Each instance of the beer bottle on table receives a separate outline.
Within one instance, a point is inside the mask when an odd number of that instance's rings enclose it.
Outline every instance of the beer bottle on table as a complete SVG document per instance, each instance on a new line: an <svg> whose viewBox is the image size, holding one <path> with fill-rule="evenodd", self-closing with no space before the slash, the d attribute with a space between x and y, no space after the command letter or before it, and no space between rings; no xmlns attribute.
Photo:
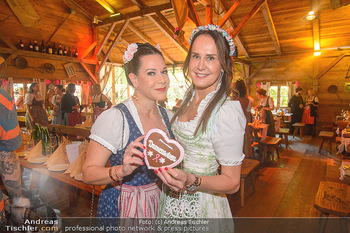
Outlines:
<svg viewBox="0 0 350 233"><path fill-rule="evenodd" d="M46 146L48 145L49 141L49 136L47 127L43 127L42 134L42 155L45 156L47 155L46 150Z"/></svg>
<svg viewBox="0 0 350 233"><path fill-rule="evenodd" d="M34 140L35 146L41 139L41 131L40 126L37 122L35 125L33 136L34 134Z"/></svg>

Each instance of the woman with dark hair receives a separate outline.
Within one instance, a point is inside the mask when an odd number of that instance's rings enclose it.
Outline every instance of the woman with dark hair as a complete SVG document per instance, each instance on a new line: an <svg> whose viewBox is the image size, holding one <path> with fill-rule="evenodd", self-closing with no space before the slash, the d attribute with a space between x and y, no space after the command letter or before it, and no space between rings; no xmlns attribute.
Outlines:
<svg viewBox="0 0 350 233"><path fill-rule="evenodd" d="M61 105L61 101L63 94L64 90L62 85L55 85L54 89L55 95L53 96L51 101L54 107L53 106L52 115L53 115L52 124L58 124L62 125L63 124L62 113Z"/></svg>
<svg viewBox="0 0 350 233"><path fill-rule="evenodd" d="M93 111L92 122L94 123L98 116L105 110L111 108L112 104L112 103L108 97L103 94L102 93L101 87L100 84L96 84L98 83L94 84L93 84L91 88L92 94L92 105ZM106 105L107 103L107 107L106 109Z"/></svg>
<svg viewBox="0 0 350 233"><path fill-rule="evenodd" d="M251 137L248 126L248 122L251 122L251 117L252 119L251 112L251 100L248 98L247 93L247 87L244 80L242 79L237 79L233 84L233 88L235 92L236 92L238 96L237 100L240 102L241 106L246 118L245 134L244 139L244 145L243 150L246 156L250 158L251 156Z"/></svg>
<svg viewBox="0 0 350 233"><path fill-rule="evenodd" d="M274 137L275 135L275 124L273 116L272 111L274 108L274 103L273 99L266 94L267 92L266 90L259 88L256 92L257 97L260 99L258 104L254 109L259 112L260 120L264 123L269 124L268 129L267 136Z"/></svg>
<svg viewBox="0 0 350 233"><path fill-rule="evenodd" d="M69 83L66 88L66 93L62 96L61 101L61 105L63 124L65 125L74 126L77 124L81 124L81 118L78 109L80 109L79 99L75 96L74 95L76 89L74 83Z"/></svg>
<svg viewBox="0 0 350 233"><path fill-rule="evenodd" d="M233 65L232 56L235 50L233 41L226 31L215 25L197 27L193 32L190 39L190 48L183 67L183 72L187 80L190 78L192 82L179 109L175 114L172 120L172 129L177 140L185 147L185 157L181 165L177 168L160 168L155 171L164 183L160 204L160 217L171 218L214 218L231 219L214 228L221 232L231 232L233 225L232 216L228 201L225 194L232 194L238 191L240 186L240 179L241 165L244 155L242 151L246 121L239 101L229 99ZM221 166L221 174L216 173Z"/></svg>
<svg viewBox="0 0 350 233"><path fill-rule="evenodd" d="M28 129L33 130L34 128L35 123L37 123L43 126L45 126L49 124L47 115L43 105L44 101L44 100L39 92L39 84L37 83L32 83L29 88L28 92L25 96L25 104L27 105L26 118L26 125Z"/></svg>
<svg viewBox="0 0 350 233"><path fill-rule="evenodd" d="M133 96L116 106L105 111L98 117L91 130L90 141L86 160L83 166L83 182L98 185L107 185L105 189L100 196L97 213L98 217L148 218L157 217L160 188L160 182L153 170L149 170L143 162L145 156L142 152L144 135L151 129L158 128L167 133L169 137L173 138L170 126L171 112L157 105L157 101L162 101L166 99L169 82L168 71L161 51L148 43L134 43L129 45L123 57L127 81L135 90ZM110 167L104 167L109 160Z"/></svg>

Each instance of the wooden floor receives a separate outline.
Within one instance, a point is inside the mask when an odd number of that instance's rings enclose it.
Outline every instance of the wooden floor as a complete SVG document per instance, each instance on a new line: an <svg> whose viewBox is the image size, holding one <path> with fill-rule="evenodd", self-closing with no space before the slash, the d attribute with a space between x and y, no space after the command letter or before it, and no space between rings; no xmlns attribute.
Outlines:
<svg viewBox="0 0 350 233"><path fill-rule="evenodd" d="M328 154L326 145L319 155L318 150L320 142L320 138L314 138L306 135L302 140L289 136L290 150L283 149L279 159L275 158L275 162L264 164L258 167L255 182L255 193L252 193L252 189L250 179L247 179L245 193L245 204L243 208L240 207L240 196L239 192L233 195L228 196L231 207L232 213L234 217L320 217L321 213L313 207L315 197L320 181L326 180L340 182L339 177L339 171L340 161L335 155L335 144L333 144L333 156ZM86 217L90 216L91 199L91 194L84 191L80 193L78 204L72 207L69 204L68 194L64 187L58 182L46 182L43 192L49 201L61 211L63 217ZM93 211L96 216L96 204ZM99 198L95 197L95 205Z"/></svg>

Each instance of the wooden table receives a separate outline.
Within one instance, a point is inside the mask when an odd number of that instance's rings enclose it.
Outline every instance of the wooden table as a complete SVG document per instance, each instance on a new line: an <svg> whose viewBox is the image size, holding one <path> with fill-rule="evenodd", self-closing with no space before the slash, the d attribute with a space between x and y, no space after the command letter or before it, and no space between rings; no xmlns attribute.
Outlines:
<svg viewBox="0 0 350 233"><path fill-rule="evenodd" d="M50 172L44 164L34 164L30 163L22 157L20 157L20 165L25 168L32 170L32 176L31 180L30 189L39 188L40 175L44 175L59 181L67 185L68 185L70 205L72 206L78 201L78 197L81 189L87 191L91 193L93 189L93 185L88 185L82 182L70 177L70 175L63 172ZM95 192L94 190L95 195L100 195L102 191L103 187L101 186L95 186Z"/></svg>
<svg viewBox="0 0 350 233"><path fill-rule="evenodd" d="M333 182L327 181L321 181L315 199L314 207L322 213L322 217L327 217L331 214L341 217L350 217L350 186L346 184L342 183ZM320 232L324 232L327 222L327 218L323 218L321 222L320 227ZM344 220L345 231L342 232L347 232L347 227L345 218Z"/></svg>
<svg viewBox="0 0 350 233"><path fill-rule="evenodd" d="M333 132L326 131L322 131L318 134L320 135L318 136L322 138L321 143L319 147L319 154L321 151L325 140L328 140L328 150L330 155L332 151L332 141L335 135L335 133Z"/></svg>

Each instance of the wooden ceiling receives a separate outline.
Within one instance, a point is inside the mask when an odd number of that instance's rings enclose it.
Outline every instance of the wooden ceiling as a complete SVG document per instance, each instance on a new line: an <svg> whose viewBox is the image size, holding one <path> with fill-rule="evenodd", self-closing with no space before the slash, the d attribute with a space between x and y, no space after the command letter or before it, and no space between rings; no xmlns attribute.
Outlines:
<svg viewBox="0 0 350 233"><path fill-rule="evenodd" d="M205 24L206 12L206 6L212 6L212 22L217 25L235 2L239 2L238 6L229 17L223 28L230 28L231 32L236 28L242 26L240 31L235 38L235 42L238 47L240 58L249 59L271 56L280 56L293 54L308 53L312 54L318 43L321 51L326 52L350 48L350 5L334 6L336 1L330 0L247 0L199 0L194 2L195 9L198 14L201 24ZM122 55L129 43L147 41L151 43L160 45L166 57L166 62L172 64L181 64L185 58L188 44L180 45L173 39L173 31L177 24L170 0L151 1L147 0L101 0L109 5L115 13L120 13L120 16L110 17L111 13L95 0L65 0L85 11L91 16L96 16L99 22L95 25L98 30L98 44L102 43L105 36L115 22L114 28L103 47L102 53L98 57L102 61L117 35L119 39L109 58L112 62L122 63ZM183 28L187 42L195 25L187 22ZM313 9L318 17L313 21L309 21L304 18ZM130 19L126 24L126 19ZM242 20L246 22L241 24Z"/></svg>
<svg viewBox="0 0 350 233"><path fill-rule="evenodd" d="M188 50L188 40L195 26L195 17L190 17L183 28L186 40L185 44L179 44L173 37L174 29L177 25L171 1L167 0L49 0L45 3L29 0L35 9L41 17L41 24L30 28L24 28L13 15L5 0L0 2L0 34L7 38L12 44L17 45L20 36L25 42L44 39L45 45L49 41L64 45L68 47L77 48L81 57L88 59L96 60L96 54L99 61L105 62L109 61L122 64L122 56L128 44L135 42L149 42L153 44L159 44L165 56L167 64L182 65ZM233 5L239 4L222 27L235 33L234 41L238 48L240 59L251 61L263 61L267 57L279 57L295 55L312 55L318 44L323 54L328 54L333 57L341 55L344 51L350 51L350 4L350 0L206 0L187 0L187 2L192 3L199 19L200 24L204 25L209 18L213 24L218 24ZM314 10L318 18L313 21L308 21L304 19L310 10ZM0 39L1 52L14 53L6 49L9 45ZM110 17L112 13L108 12L100 3L108 5L114 13L120 13L120 16ZM67 14L67 7L75 10L75 14ZM212 18L208 17L207 12L212 12Z"/></svg>

